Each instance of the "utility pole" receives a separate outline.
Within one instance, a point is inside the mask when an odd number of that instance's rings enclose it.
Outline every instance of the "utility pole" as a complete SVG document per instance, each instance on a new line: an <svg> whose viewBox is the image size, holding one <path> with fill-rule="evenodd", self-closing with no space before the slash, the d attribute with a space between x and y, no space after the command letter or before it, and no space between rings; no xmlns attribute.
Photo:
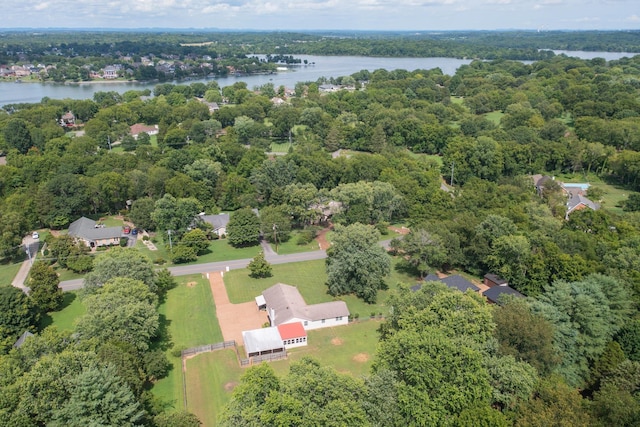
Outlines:
<svg viewBox="0 0 640 427"><path fill-rule="evenodd" d="M171 235L172 231L171 230L167 230L170 246L170 251L172 254L172 244Z"/></svg>
<svg viewBox="0 0 640 427"><path fill-rule="evenodd" d="M110 152L112 148L112 147L110 139L110 136L108 136L108 145Z"/></svg>

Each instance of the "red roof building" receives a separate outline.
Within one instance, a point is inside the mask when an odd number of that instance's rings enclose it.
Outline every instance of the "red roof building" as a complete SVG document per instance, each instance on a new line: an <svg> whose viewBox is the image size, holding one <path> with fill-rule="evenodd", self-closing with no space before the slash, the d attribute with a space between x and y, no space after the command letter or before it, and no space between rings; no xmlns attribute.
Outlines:
<svg viewBox="0 0 640 427"><path fill-rule="evenodd" d="M307 345L307 334L301 322L290 323L282 324L278 325L277 328L283 342L284 347L288 349Z"/></svg>

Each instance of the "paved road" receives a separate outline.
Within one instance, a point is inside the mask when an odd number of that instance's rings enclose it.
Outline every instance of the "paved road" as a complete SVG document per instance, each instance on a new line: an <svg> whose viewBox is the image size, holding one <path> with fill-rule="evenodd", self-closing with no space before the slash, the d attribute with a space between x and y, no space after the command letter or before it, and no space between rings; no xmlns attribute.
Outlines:
<svg viewBox="0 0 640 427"><path fill-rule="evenodd" d="M252 259L240 259L228 261L199 264L169 267L169 271L175 276L181 276L195 274L201 274L214 271L221 271L245 268ZM287 255L267 254L265 256L266 260L272 264L281 264L322 259L326 258L326 251L313 251ZM61 282L59 286L64 291L80 290L83 286L83 279L75 279Z"/></svg>

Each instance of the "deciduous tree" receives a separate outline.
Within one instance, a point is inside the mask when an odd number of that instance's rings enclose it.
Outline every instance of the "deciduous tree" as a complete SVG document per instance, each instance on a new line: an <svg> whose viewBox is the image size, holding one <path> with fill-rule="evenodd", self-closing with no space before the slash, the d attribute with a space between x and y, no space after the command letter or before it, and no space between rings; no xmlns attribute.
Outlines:
<svg viewBox="0 0 640 427"><path fill-rule="evenodd" d="M353 293L368 303L376 302L377 291L386 287L385 278L390 273L390 257L382 247L378 245L379 232L371 226L356 223L346 227L336 226L332 246L327 252L327 285L331 295L343 295Z"/></svg>

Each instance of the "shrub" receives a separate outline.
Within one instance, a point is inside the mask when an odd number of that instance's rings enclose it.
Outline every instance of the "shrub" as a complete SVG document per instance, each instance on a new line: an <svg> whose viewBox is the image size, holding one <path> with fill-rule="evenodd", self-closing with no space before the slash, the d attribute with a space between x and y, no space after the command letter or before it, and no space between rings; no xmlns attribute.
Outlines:
<svg viewBox="0 0 640 427"><path fill-rule="evenodd" d="M197 260L197 253L195 249L191 247L187 246L178 245L173 249L172 258L173 262L177 264L184 263L192 262Z"/></svg>
<svg viewBox="0 0 640 427"><path fill-rule="evenodd" d="M387 235L389 234L389 230L388 228L390 224L389 222L383 221L376 224L375 227L380 233L382 235Z"/></svg>
<svg viewBox="0 0 640 427"><path fill-rule="evenodd" d="M316 238L318 230L318 228L314 227L310 227L308 228L303 230L299 233L296 241L297 245L306 245L310 243Z"/></svg>
<svg viewBox="0 0 640 427"><path fill-rule="evenodd" d="M147 235L145 235L142 237L143 241L149 241L149 236Z"/></svg>
<svg viewBox="0 0 640 427"><path fill-rule="evenodd" d="M165 261L162 257L157 257L154 261L155 264L162 265L166 263L166 259Z"/></svg>
<svg viewBox="0 0 640 427"><path fill-rule="evenodd" d="M67 267L72 271L76 273L85 273L91 271L93 268L93 257L86 255L82 255L74 259L69 259L67 262Z"/></svg>

